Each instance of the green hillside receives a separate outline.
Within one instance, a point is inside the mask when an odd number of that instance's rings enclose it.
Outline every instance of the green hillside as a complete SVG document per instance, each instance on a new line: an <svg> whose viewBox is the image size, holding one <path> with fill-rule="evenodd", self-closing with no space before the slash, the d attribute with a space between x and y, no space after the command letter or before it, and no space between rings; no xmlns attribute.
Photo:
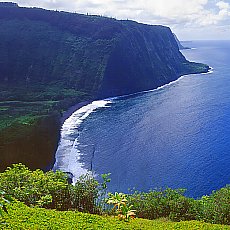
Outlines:
<svg viewBox="0 0 230 230"><path fill-rule="evenodd" d="M228 186L216 191L209 195L196 199L185 197L182 189L172 189L168 188L164 190L160 189L147 192L142 192L136 191L130 194L116 193L108 193L106 184L110 181L108 175L102 175L103 180L97 180L90 174L83 175L78 179L74 185L68 183L67 175L59 171L54 172L52 171L44 172L39 169L33 171L21 164L17 164L12 166L0 174L0 227L3 229L229 229L230 221L230 187ZM222 224L220 225L211 225L213 224Z"/></svg>
<svg viewBox="0 0 230 230"><path fill-rule="evenodd" d="M97 16L91 16L33 8L22 8L10 3L0 3L0 146L0 170L4 170L9 165L13 163L22 162L32 168L40 168L44 169L52 167L54 160L54 154L59 140L60 120L62 113L72 106L79 102L131 93L155 88L170 82L184 74L205 72L209 69L207 65L188 62L179 51L178 46L170 29L162 26L153 26L141 24L131 21L120 21L109 18Z"/></svg>
<svg viewBox="0 0 230 230"><path fill-rule="evenodd" d="M114 217L101 216L77 212L71 211L66 211L64 212L52 210L48 210L37 208L30 208L26 206L21 203L18 203L9 208L9 214L4 214L3 218L0 217L1 224L0 225L1 229L28 229L32 230L39 229L64 229L68 230L79 229L105 229L109 230L126 229L137 229L141 230L145 229L164 230L182 229L185 230L191 229L192 230L209 230L213 229L218 230L230 229L230 227L221 225L212 224L196 221L192 221L172 222L165 219L151 220L139 219L135 219L128 222L121 221Z"/></svg>

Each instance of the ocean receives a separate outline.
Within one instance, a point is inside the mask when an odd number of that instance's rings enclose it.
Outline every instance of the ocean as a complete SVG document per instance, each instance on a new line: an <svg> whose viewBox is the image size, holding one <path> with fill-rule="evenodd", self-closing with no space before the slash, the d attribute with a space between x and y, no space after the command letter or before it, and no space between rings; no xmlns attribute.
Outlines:
<svg viewBox="0 0 230 230"><path fill-rule="evenodd" d="M183 76L176 81L157 89L131 95L92 102L73 113L64 123L62 127L60 142L56 154L56 162L53 168L72 173L75 181L80 175L92 170L98 178L103 173L111 173L111 182L108 186L110 191L128 192L132 190L146 191L157 188L185 188L187 196L195 198L210 194L214 190L219 189L230 183L230 41L192 41L183 44L193 48L182 52L188 60L207 64L213 68L209 73Z"/></svg>

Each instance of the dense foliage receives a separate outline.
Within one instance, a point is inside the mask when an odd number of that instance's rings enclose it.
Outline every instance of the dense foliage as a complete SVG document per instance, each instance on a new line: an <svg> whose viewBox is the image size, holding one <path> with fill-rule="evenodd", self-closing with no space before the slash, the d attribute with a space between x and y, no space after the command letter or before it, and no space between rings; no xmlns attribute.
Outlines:
<svg viewBox="0 0 230 230"><path fill-rule="evenodd" d="M50 171L46 173L40 170L31 171L20 163L9 168L4 172L0 174L0 189L18 200L23 202L29 206L34 206L60 210L77 210L82 212L97 213L105 213L116 214L126 220L135 215L140 218L152 219L165 218L175 221L179 221L198 220L213 223L230 225L230 185L214 192L208 196L204 196L200 199L187 198L183 195L184 190L180 189L176 190L171 189L150 191L146 193L137 191L132 194L126 195L121 193L109 194L108 199L105 199L108 179L108 175L103 175L104 180L101 184L89 174L80 177L74 185L68 183L66 174L58 171L56 172ZM106 203L114 205L112 212L110 208Z"/></svg>
<svg viewBox="0 0 230 230"><path fill-rule="evenodd" d="M0 172L13 163L22 162L27 165L32 169L39 168L45 169L48 165L52 166L54 159L54 153L58 142L60 125L60 117L62 113L74 104L91 99L88 94L78 91L64 88L60 89L59 86L52 85L54 86L47 86L43 88L40 86L29 88L25 91L24 87L12 87L0 86L0 160L1 158Z"/></svg>
<svg viewBox="0 0 230 230"><path fill-rule="evenodd" d="M72 209L85 212L95 213L99 212L99 208L100 204L98 204L97 200L102 193L103 188L101 186L92 176L88 174L81 177L78 180L74 185L68 183L67 176L65 173L59 171L55 172L51 171L45 173L41 170L38 169L34 171L29 170L28 168L21 164L17 164L9 168L3 173L0 173L0 189L4 191L8 194L20 201L24 202L27 206L35 206L60 210L72 210Z"/></svg>
<svg viewBox="0 0 230 230"><path fill-rule="evenodd" d="M169 217L172 221L191 220L200 220L212 223L226 224L230 225L230 186L227 186L217 191L214 191L210 196L204 196L200 199L189 198L183 195L185 190L180 189L174 190L169 188L165 190L159 191L151 191L147 193L143 192L136 192L129 196L129 203L133 205L136 210L138 216L144 218L150 219L154 219L162 217Z"/></svg>
<svg viewBox="0 0 230 230"><path fill-rule="evenodd" d="M72 211L61 211L49 210L38 208L30 208L21 203L16 203L8 207L8 214L0 217L0 229L8 229L12 230L25 229L35 230L40 229L64 229L68 230L79 229L104 229L108 230L127 229L137 229L141 230L145 229L158 230L173 230L177 229L186 230L192 229L207 230L226 230L230 229L229 226L218 225L195 221L176 222L172 222L165 219L153 220L149 220L141 219L137 218L128 222L121 221L117 218L106 216L101 216L83 213Z"/></svg>

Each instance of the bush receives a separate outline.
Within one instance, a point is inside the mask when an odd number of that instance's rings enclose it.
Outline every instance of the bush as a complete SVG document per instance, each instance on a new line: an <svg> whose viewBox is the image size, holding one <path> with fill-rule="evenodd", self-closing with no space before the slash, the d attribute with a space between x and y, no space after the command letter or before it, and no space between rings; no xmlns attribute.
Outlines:
<svg viewBox="0 0 230 230"><path fill-rule="evenodd" d="M183 195L185 190L181 189L174 190L169 188L165 190L154 190L147 193L141 192L136 192L129 196L129 202L134 205L134 207L137 211L137 216L142 218L153 219L164 217L169 218L174 221L187 220L192 220L196 218L197 212L197 207L196 202L193 198L188 198Z"/></svg>
<svg viewBox="0 0 230 230"><path fill-rule="evenodd" d="M183 197L185 196L180 196L179 198L173 199L169 202L170 208L170 213L169 218L174 221L179 221L194 220L196 219L197 213L198 212L196 202L197 204L197 201L191 198Z"/></svg>
<svg viewBox="0 0 230 230"><path fill-rule="evenodd" d="M215 191L209 196L203 196L199 202L199 214L197 217L198 220L203 220L207 222L223 224L230 224L230 187L228 184L227 186L217 191Z"/></svg>
<svg viewBox="0 0 230 230"><path fill-rule="evenodd" d="M129 196L129 204L133 204L136 211L138 217L149 219L155 219L159 218L164 217L168 218L174 221L195 220L199 220L212 223L221 224L230 224L230 186L226 186L226 187L214 192L209 196L204 196L200 199L196 200L192 198L184 197L184 189L176 189L178 190L169 189L157 191L158 190L151 191L146 193L142 192L136 192Z"/></svg>
<svg viewBox="0 0 230 230"><path fill-rule="evenodd" d="M5 172L0 174L0 189L4 190L8 194L12 195L14 197L18 200L23 202L27 205L32 206L37 206L49 208L61 209L65 208L66 199L68 195L68 188L67 177L64 173L60 172L53 173L52 171L45 173L41 170L30 171L28 168L21 164L14 164L13 166L8 168Z"/></svg>
<svg viewBox="0 0 230 230"><path fill-rule="evenodd" d="M45 173L41 170L30 171L26 166L20 164L14 164L13 166L8 168L4 173L0 173L0 189L4 191L8 194L13 196L18 200L23 202L29 206L35 206L53 209L62 210L68 210L75 209L75 210L93 213L97 213L100 211L96 205L96 201L100 194L100 186L98 182L89 174L80 177L77 181L75 185L68 184L67 180L67 176L65 173L58 171L55 172L51 171Z"/></svg>
<svg viewBox="0 0 230 230"><path fill-rule="evenodd" d="M100 211L98 206L97 208L96 202L99 196L100 196L99 191L100 184L89 174L85 174L87 175L82 175L77 181L74 186L70 186L71 191L72 189L71 195L71 199L73 203L72 206L79 211L84 212L95 213L99 213Z"/></svg>
<svg viewBox="0 0 230 230"><path fill-rule="evenodd" d="M34 206L60 210L76 210L81 212L96 213L102 213L102 210L106 208L106 203L105 203L107 184L110 180L107 174L101 175L104 181L101 185L91 174L87 174L80 177L74 185L68 183L66 174L59 171L54 172L50 171L45 173L40 170L31 171L22 164L15 164L4 172L0 174L0 191L5 191L2 194L2 208L5 204L4 195L6 194L13 197L29 206ZM209 196L204 196L198 200L191 198L185 197L183 188L174 190L169 188L164 190L153 190L146 193L137 191L130 195L123 194L127 200L124 207L133 207L132 209L136 210L136 215L140 218L152 219L163 218L170 219L174 221L189 220L201 220L207 222L223 224L230 224L230 186L226 186L218 191L214 192ZM127 209L126 212L131 211Z"/></svg>

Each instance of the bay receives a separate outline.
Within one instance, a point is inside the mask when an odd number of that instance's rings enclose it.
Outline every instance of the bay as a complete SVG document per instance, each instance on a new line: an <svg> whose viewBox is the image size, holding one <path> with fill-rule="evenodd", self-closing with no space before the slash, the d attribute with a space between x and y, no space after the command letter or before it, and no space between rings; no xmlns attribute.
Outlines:
<svg viewBox="0 0 230 230"><path fill-rule="evenodd" d="M73 173L75 177L92 169L98 175L110 172L112 181L109 185L109 191L129 192L127 191L134 188L141 191L157 188L187 188L186 195L193 197L201 197L230 183L230 75L230 41L195 41L184 44L193 48L182 52L188 60L205 63L214 68L210 74L200 74L183 76L178 80L156 90L127 96L98 101L93 104L84 107L69 118L69 122L64 123L66 132L62 131L62 137L56 155L57 160L55 168Z"/></svg>

